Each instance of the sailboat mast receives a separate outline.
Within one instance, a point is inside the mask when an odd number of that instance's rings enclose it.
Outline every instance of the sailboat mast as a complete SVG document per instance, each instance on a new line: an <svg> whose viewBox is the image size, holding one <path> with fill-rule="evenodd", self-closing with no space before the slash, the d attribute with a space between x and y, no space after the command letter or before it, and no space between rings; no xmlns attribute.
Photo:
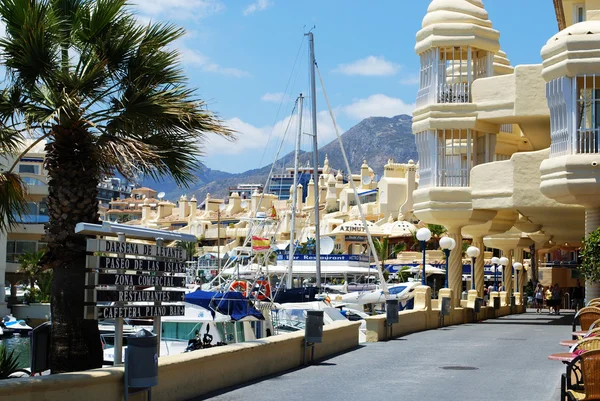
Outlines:
<svg viewBox="0 0 600 401"><path fill-rule="evenodd" d="M320 248L320 229L319 206L319 196L320 192L319 183L318 160L317 122L316 99L315 65L316 63L314 49L314 41L313 32L308 32L310 55L309 59L310 67L311 101L312 129L313 143L313 156L314 184L315 188L314 193L315 199L314 203L315 225L315 238L316 286L319 290L321 287L321 271Z"/></svg>
<svg viewBox="0 0 600 401"><path fill-rule="evenodd" d="M291 213L291 225L290 232L289 253L289 257L287 270L286 287L288 289L293 287L293 262L295 247L295 226L296 218L297 196L296 192L298 184L299 153L299 149L301 144L302 126L303 100L303 96L301 93L298 98L298 132L294 158L294 171L293 188L292 186L293 191Z"/></svg>

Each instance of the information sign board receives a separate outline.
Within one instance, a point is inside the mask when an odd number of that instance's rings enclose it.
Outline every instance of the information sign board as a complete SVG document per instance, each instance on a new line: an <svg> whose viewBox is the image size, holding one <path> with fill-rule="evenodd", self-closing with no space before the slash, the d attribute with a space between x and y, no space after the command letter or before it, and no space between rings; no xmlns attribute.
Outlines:
<svg viewBox="0 0 600 401"><path fill-rule="evenodd" d="M98 256L87 256L87 267L95 269L103 269L118 270L116 269L143 271L178 273L186 273L186 262L181 262L163 261L143 259L125 258Z"/></svg>
<svg viewBox="0 0 600 401"><path fill-rule="evenodd" d="M90 302L120 302L124 303L135 302L182 302L185 298L185 291L173 291L125 290L90 290L95 293L90 297Z"/></svg>
<svg viewBox="0 0 600 401"><path fill-rule="evenodd" d="M99 285L114 286L145 287L186 287L186 277L178 276L172 276L140 274L114 274L101 272L99 273L86 273L86 282L88 286L95 286Z"/></svg>
<svg viewBox="0 0 600 401"><path fill-rule="evenodd" d="M130 305L128 306L106 306L86 307L86 313L92 313L94 317L89 317L87 318L102 319L129 318L129 319L154 317L163 316L185 316L185 307L181 305Z"/></svg>
<svg viewBox="0 0 600 401"><path fill-rule="evenodd" d="M187 256L187 252L183 249L179 247L170 247L137 243L106 240L100 240L90 239L87 243L87 252L101 252L117 254L124 254L155 257L166 258L183 261Z"/></svg>

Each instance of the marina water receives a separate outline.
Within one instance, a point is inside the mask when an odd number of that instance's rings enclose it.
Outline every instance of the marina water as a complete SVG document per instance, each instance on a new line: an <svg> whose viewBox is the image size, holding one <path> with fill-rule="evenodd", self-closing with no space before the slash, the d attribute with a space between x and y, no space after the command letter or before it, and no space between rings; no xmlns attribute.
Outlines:
<svg viewBox="0 0 600 401"><path fill-rule="evenodd" d="M29 368L30 363L29 359L30 353L30 338L26 336L14 336L10 337L0 338L0 344L4 345L9 353L13 350L16 356L17 354L18 364L18 368Z"/></svg>

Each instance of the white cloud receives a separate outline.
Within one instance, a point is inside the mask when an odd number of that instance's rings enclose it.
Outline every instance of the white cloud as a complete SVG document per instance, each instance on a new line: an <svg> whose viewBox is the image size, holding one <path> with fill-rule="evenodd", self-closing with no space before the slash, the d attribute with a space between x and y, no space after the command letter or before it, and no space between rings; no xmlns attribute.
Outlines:
<svg viewBox="0 0 600 401"><path fill-rule="evenodd" d="M420 80L419 76L415 74L410 74L405 76L398 82L403 85L408 85L410 86L419 84Z"/></svg>
<svg viewBox="0 0 600 401"><path fill-rule="evenodd" d="M273 5L272 1L267 0L256 0L256 1L247 6L243 11L243 15L246 16L254 13L260 11L262 11Z"/></svg>
<svg viewBox="0 0 600 401"><path fill-rule="evenodd" d="M243 77L250 76L249 72L233 67L223 67L211 60L210 58L195 50L187 47L183 43L178 43L177 47L181 54L181 59L183 63L189 65L200 68L201 70L239 78Z"/></svg>
<svg viewBox="0 0 600 401"><path fill-rule="evenodd" d="M278 103L289 100L290 98L289 96L281 92L274 93L268 92L261 97L262 101Z"/></svg>
<svg viewBox="0 0 600 401"><path fill-rule="evenodd" d="M360 59L348 64L340 64L332 71L347 75L379 76L384 76L395 75L401 66L386 60L384 57L370 56Z"/></svg>
<svg viewBox="0 0 600 401"><path fill-rule="evenodd" d="M416 105L412 104L407 104L399 98L394 98L381 94L375 94L363 99L359 99L348 105L341 108L344 113L350 118L357 120L361 120L368 117L377 116L391 117L400 114L410 114Z"/></svg>
<svg viewBox="0 0 600 401"><path fill-rule="evenodd" d="M225 8L224 3L220 0L136 0L134 4L135 8L142 14L146 16L159 16L161 20L170 19L176 19L180 20L189 19L200 19L220 12Z"/></svg>
<svg viewBox="0 0 600 401"><path fill-rule="evenodd" d="M267 148L272 149L276 149L284 136L288 148L294 146L297 136L297 114L287 117L274 124L261 127L257 127L236 117L230 119L225 121L225 125L236 131L237 140L233 143L223 138L214 136L208 136L206 145L204 145L207 153L230 155L235 155L242 154L247 155L251 152L261 151ZM317 115L318 141L320 146L328 143L336 137L332 121L327 111L319 111ZM305 110L306 112L303 121L303 133L311 132L309 112ZM344 131L339 126L340 134ZM264 164L271 161L265 159ZM302 143L307 143L307 140L303 140ZM271 143L268 142L271 135ZM260 161L256 159L256 164Z"/></svg>

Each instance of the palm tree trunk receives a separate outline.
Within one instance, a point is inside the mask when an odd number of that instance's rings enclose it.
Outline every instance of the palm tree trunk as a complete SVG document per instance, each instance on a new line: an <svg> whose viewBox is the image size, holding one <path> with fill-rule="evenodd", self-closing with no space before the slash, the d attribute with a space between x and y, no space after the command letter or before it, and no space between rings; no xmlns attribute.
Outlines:
<svg viewBox="0 0 600 401"><path fill-rule="evenodd" d="M97 185L99 178L99 166L92 135L86 132L64 129L59 126L54 126L54 141L46 146L47 155L46 164L49 176L49 223L47 227L48 252L45 258L47 263L53 270L51 303L52 315L52 339L51 350L52 372L56 373L91 369L102 367L102 351L97 320L84 320L84 286L86 255L86 237L74 233L75 225L80 222L98 222L97 195Z"/></svg>

